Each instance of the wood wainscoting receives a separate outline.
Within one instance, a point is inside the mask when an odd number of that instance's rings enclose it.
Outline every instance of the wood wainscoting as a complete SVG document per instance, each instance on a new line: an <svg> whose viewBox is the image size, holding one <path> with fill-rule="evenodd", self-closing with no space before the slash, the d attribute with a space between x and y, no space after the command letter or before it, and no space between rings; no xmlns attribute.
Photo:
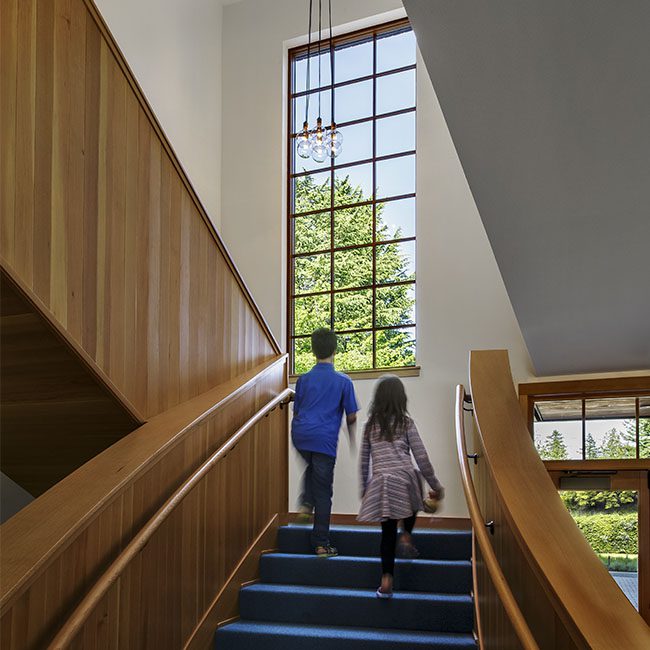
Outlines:
<svg viewBox="0 0 650 650"><path fill-rule="evenodd" d="M4 650L42 650L107 567L184 480L258 410L286 388L286 355L153 419L54 486L2 526L0 645ZM189 639L247 550L276 514L285 512L287 500L288 426L286 409L276 409L261 421L203 478L157 531L136 559L126 568L91 615L72 647L90 649L108 647L180 648Z"/></svg>
<svg viewBox="0 0 650 650"><path fill-rule="evenodd" d="M0 254L2 266L38 298L61 328L97 364L145 420L237 376L280 353L279 348L240 277L117 46L91 0L2 0L0 7L0 184Z"/></svg>

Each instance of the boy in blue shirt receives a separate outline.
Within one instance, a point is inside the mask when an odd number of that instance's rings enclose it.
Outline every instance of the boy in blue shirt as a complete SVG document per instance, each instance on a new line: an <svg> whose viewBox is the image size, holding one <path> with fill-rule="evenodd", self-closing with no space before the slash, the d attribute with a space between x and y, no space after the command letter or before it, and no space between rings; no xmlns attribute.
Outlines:
<svg viewBox="0 0 650 650"><path fill-rule="evenodd" d="M313 368L299 378L296 385L292 426L292 442L307 464L300 497L301 513L315 513L311 542L317 556L333 557L339 553L329 542L329 530L332 501L333 476L342 417L345 411L347 427L351 445L353 447L358 407L351 378L334 370L333 360L337 345L336 333L326 328L321 328L314 331L311 337L312 350L317 360Z"/></svg>

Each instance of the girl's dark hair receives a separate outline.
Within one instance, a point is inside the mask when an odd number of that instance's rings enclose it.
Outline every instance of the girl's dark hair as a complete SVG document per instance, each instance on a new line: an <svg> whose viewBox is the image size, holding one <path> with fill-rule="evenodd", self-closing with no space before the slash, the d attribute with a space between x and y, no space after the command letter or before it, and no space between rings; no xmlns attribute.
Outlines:
<svg viewBox="0 0 650 650"><path fill-rule="evenodd" d="M372 403L370 407L369 417L365 430L367 434L374 426L378 426L380 438L389 441L404 434L407 428L409 418L407 408L407 399L403 383L396 375L386 375L379 380L376 386Z"/></svg>

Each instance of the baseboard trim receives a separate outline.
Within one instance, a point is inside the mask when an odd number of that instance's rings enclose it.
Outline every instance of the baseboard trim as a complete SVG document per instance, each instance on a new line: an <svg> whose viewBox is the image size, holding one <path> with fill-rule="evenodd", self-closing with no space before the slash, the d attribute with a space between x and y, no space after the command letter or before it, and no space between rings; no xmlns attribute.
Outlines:
<svg viewBox="0 0 650 650"><path fill-rule="evenodd" d="M184 650L205 650L212 646L215 632L218 627L232 621L238 617L238 599L240 587L244 584L253 582L259 578L259 556L264 552L277 548L277 531L281 518L277 513L269 521L264 528L245 553L229 577L208 608L203 617L184 646Z"/></svg>
<svg viewBox="0 0 650 650"><path fill-rule="evenodd" d="M416 522L416 528L427 529L466 530L471 530L471 522L469 518L453 517L441 517L422 515L417 517ZM366 522L359 522L354 514L338 514L332 513L330 521L332 525L341 525L350 526L354 525L365 526L370 525ZM297 512L290 512L280 517L280 525L285 525L291 523L295 523L298 516Z"/></svg>

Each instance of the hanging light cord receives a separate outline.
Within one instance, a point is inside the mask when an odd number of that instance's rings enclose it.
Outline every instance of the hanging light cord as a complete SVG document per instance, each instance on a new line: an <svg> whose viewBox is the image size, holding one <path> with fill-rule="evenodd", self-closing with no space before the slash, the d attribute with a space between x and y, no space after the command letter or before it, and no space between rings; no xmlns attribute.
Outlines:
<svg viewBox="0 0 650 650"><path fill-rule="evenodd" d="M322 0L319 0L318 5L319 16L318 25L318 55L319 87L318 100L319 104L318 109L318 118L321 119L321 89L322 85L321 80L321 43L322 33L321 24L322 4Z"/></svg>
<svg viewBox="0 0 650 650"><path fill-rule="evenodd" d="M306 87L307 93L306 97L305 120L305 125L309 124L308 123L309 108L310 94L310 74L311 52L311 44L312 22L312 12L313 0L310 0L309 5L308 49L307 66L307 76Z"/></svg>
<svg viewBox="0 0 650 650"><path fill-rule="evenodd" d="M329 39L330 61L331 87L331 121L332 131L335 127L334 110L334 54L332 30L332 11L331 0L329 0Z"/></svg>

